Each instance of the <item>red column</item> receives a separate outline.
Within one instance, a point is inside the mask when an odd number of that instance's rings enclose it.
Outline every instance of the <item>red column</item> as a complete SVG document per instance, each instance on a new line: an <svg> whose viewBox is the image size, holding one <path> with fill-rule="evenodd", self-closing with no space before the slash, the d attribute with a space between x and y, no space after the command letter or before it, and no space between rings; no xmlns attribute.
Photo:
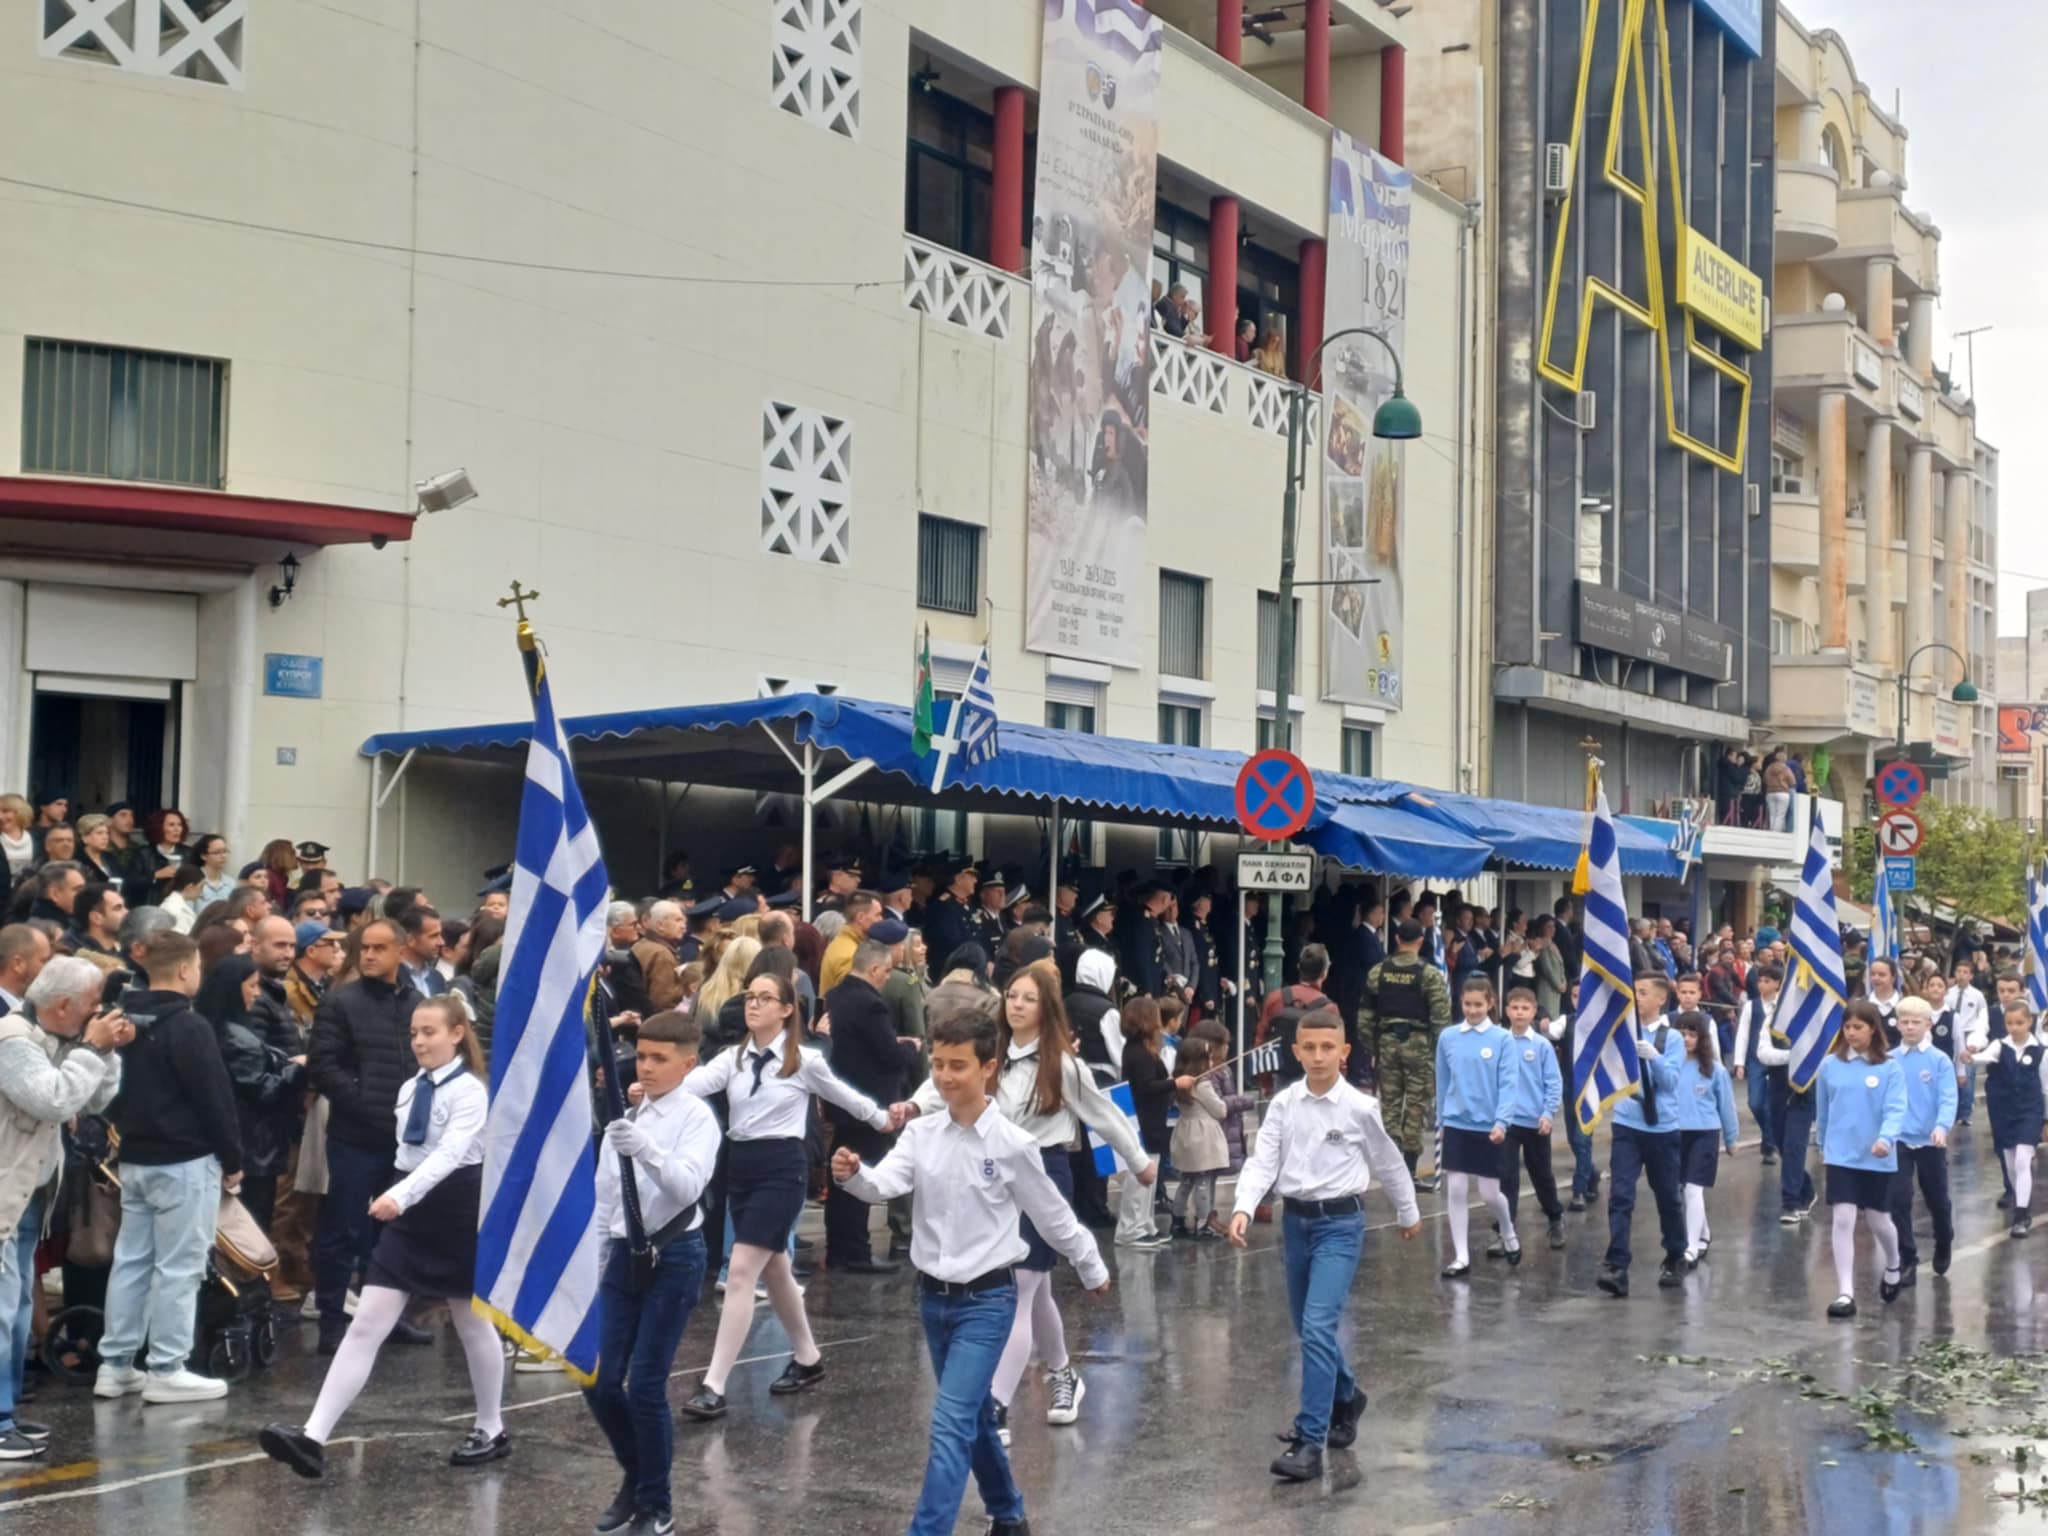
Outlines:
<svg viewBox="0 0 2048 1536"><path fill-rule="evenodd" d="M1215 48L1219 55L1232 64L1242 64L1243 18L1243 0L1216 0L1216 35Z"/></svg>
<svg viewBox="0 0 2048 1536"><path fill-rule="evenodd" d="M1304 93L1303 102L1308 110L1327 120L1330 114L1330 37L1331 15L1330 0L1306 0L1305 17Z"/></svg>
<svg viewBox="0 0 2048 1536"><path fill-rule="evenodd" d="M1210 347L1226 356L1234 356L1233 339L1236 322L1236 299L1238 262L1239 206L1236 197L1217 196L1211 198L1209 235L1210 265L1207 289L1201 323L1210 336Z"/></svg>
<svg viewBox="0 0 2048 1536"><path fill-rule="evenodd" d="M993 266L1006 271L1023 271L1023 184L1025 121L1025 92L1019 86L999 86L994 93L994 145L988 262Z"/></svg>
<svg viewBox="0 0 2048 1536"><path fill-rule="evenodd" d="M1307 239L1300 243L1298 274L1299 302L1299 331L1294 343L1299 369L1306 369L1310 355L1323 340L1325 319L1324 308L1326 271L1326 242L1320 239ZM1312 390L1319 387L1320 373L1318 368L1317 376L1304 380Z"/></svg>
<svg viewBox="0 0 2048 1536"><path fill-rule="evenodd" d="M1378 150L1382 155L1398 164L1405 164L1405 48L1389 45L1380 52L1380 120Z"/></svg>

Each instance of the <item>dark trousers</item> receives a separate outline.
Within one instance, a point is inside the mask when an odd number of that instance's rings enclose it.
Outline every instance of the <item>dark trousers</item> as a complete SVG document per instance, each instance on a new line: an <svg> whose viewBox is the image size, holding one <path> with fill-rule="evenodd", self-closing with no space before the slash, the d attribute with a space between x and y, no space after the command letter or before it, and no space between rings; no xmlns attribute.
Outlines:
<svg viewBox="0 0 2048 1536"><path fill-rule="evenodd" d="M377 1224L368 1213L369 1204L396 1182L390 1147L376 1153L330 1137L327 1145L329 1178L314 1248L316 1294L322 1325L345 1322L345 1295L356 1274L365 1268L376 1240Z"/></svg>
<svg viewBox="0 0 2048 1536"><path fill-rule="evenodd" d="M1780 1156L1781 1209L1788 1212L1803 1209L1814 1201L1816 1191L1809 1168L1809 1144L1815 1117L1813 1093L1793 1094L1781 1075L1774 1073L1770 1083L1770 1097Z"/></svg>
<svg viewBox="0 0 2048 1536"><path fill-rule="evenodd" d="M1110 1210L1107 1200L1105 1179L1097 1169L1092 1145L1068 1153L1073 1186L1073 1208L1084 1225L1105 1226L1113 1224L1116 1218Z"/></svg>
<svg viewBox="0 0 2048 1536"><path fill-rule="evenodd" d="M829 1183L825 1210L826 1262L830 1268L857 1262L871 1262L873 1257L870 1230L870 1206L835 1180ZM895 1137L864 1124L839 1125L835 1130L836 1144L854 1150L867 1165L878 1162L888 1151Z"/></svg>
<svg viewBox="0 0 2048 1536"><path fill-rule="evenodd" d="M267 1236L271 1231L275 1212L276 1194L279 1179L278 1175L254 1176L245 1174L241 1187L237 1192L239 1200Z"/></svg>
<svg viewBox="0 0 2048 1536"><path fill-rule="evenodd" d="M1680 1186L1680 1153L1678 1132L1648 1132L1617 1123L1612 1128L1609 1196L1610 1243L1605 1262L1615 1270L1626 1271L1630 1263L1632 1220L1639 1174L1647 1177L1659 1217L1663 1249L1670 1260L1682 1257L1687 1242Z"/></svg>
<svg viewBox="0 0 2048 1536"><path fill-rule="evenodd" d="M1563 1110L1568 1143L1574 1155L1574 1166L1571 1189L1574 1197L1590 1196L1597 1191L1598 1177L1591 1135L1580 1127L1575 1106L1568 1102Z"/></svg>
<svg viewBox="0 0 2048 1536"><path fill-rule="evenodd" d="M1552 1163L1552 1142L1549 1134L1541 1134L1533 1127L1510 1125L1506 1129L1501 1166L1502 1188L1512 1214L1517 1214L1521 1168L1526 1166L1537 1201L1547 1219L1556 1220L1563 1214Z"/></svg>
<svg viewBox="0 0 2048 1536"><path fill-rule="evenodd" d="M670 1487L674 1437L668 1394L669 1373L691 1312L701 1295L706 1272L706 1251L701 1230L672 1241L662 1250L651 1285L643 1292L634 1290L631 1251L623 1241L609 1240L600 1291L600 1357L597 1381L583 1395L632 1488L636 1511L670 1513Z"/></svg>
<svg viewBox="0 0 2048 1536"><path fill-rule="evenodd" d="M1896 1226L1902 1265L1916 1264L1918 1255L1913 1229L1914 1180L1930 1211L1933 1237L1939 1247L1953 1242L1954 1230L1949 1192L1946 1148L1911 1146L1899 1146L1899 1166L1891 1192L1890 1212Z"/></svg>

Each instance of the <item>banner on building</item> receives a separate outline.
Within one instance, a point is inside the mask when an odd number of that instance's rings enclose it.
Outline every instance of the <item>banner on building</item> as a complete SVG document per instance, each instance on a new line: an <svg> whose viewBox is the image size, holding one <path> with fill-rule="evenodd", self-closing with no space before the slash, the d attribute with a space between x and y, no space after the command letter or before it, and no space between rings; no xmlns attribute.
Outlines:
<svg viewBox="0 0 2048 1536"><path fill-rule="evenodd" d="M1394 389L1394 365L1387 349L1366 336L1332 342L1321 357L1324 409L1322 416L1324 579L1331 582L1324 597L1324 697L1334 700L1399 709L1404 675L1402 539L1405 511L1403 444L1372 437L1373 415ZM1326 336L1360 325L1382 333L1397 353L1403 348L1407 305L1412 184L1409 172L1333 128L1325 305ZM1305 353L1321 338L1303 337Z"/></svg>
<svg viewBox="0 0 2048 1536"><path fill-rule="evenodd" d="M1025 644L1028 649L1130 667L1142 666L1147 617L1147 480L1151 365L1150 272L1157 162L1156 102L1163 54L1162 23L1135 0L1046 0L1031 255L1035 314L1029 365L1029 450Z"/></svg>

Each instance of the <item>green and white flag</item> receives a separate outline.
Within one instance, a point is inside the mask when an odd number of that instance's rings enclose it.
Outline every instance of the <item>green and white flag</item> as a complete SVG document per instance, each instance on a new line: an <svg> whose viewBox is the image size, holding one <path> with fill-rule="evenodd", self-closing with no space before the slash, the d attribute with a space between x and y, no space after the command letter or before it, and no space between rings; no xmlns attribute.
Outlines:
<svg viewBox="0 0 2048 1536"><path fill-rule="evenodd" d="M913 698L913 750L918 757L928 756L932 749L934 729L934 696L929 631L926 625L921 634L921 640L915 655Z"/></svg>

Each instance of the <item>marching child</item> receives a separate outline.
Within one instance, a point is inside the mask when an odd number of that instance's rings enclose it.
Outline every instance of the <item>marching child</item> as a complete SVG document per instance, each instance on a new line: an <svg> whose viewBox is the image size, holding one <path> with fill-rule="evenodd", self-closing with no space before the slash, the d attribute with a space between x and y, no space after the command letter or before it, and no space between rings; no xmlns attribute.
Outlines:
<svg viewBox="0 0 2048 1536"><path fill-rule="evenodd" d="M1440 1271L1444 1279L1469 1277L1468 1201L1474 1187L1496 1221L1507 1263L1518 1267L1522 1256L1509 1205L1501 1189L1504 1133L1494 1134L1504 1124L1514 1080L1508 1066L1509 1034L1491 1020L1494 988L1484 977L1469 978L1459 990L1463 1021L1439 1035L1435 1067L1441 1167L1447 1174L1448 1224L1454 1252L1452 1262Z"/></svg>
<svg viewBox="0 0 2048 1536"><path fill-rule="evenodd" d="M1831 1212L1833 1253L1839 1293L1826 1310L1830 1319L1852 1319L1858 1311L1853 1293L1855 1229L1859 1210L1882 1255L1883 1269L1880 1295L1889 1304L1900 1291L1900 1251L1891 1215L1891 1186L1898 1169L1897 1144L1908 1114L1904 1071L1886 1053L1880 1012L1867 1001L1850 1002L1830 1053L1822 1062L1812 1087L1825 1168L1826 1196Z"/></svg>
<svg viewBox="0 0 2048 1536"><path fill-rule="evenodd" d="M1685 1222L1681 1186L1676 1097L1683 1060L1683 1039L1663 1021L1672 990L1666 977L1656 972L1634 976L1635 1019L1622 1026L1635 1028L1641 1084L1637 1092L1616 1100L1612 1110L1608 1207L1610 1241L1594 1284L1604 1293L1619 1300L1628 1297L1633 1218L1639 1178L1647 1181L1658 1214L1663 1253L1657 1284L1666 1289L1683 1285L1681 1269L1685 1243Z"/></svg>
<svg viewBox="0 0 2048 1536"><path fill-rule="evenodd" d="M1553 1046L1534 1027L1539 1003L1533 989L1524 986L1509 987L1504 1006L1511 1038L1505 1044L1508 1082L1490 1139L1505 1148L1501 1168L1505 1199L1512 1221L1518 1198L1518 1164L1526 1166L1537 1201L1548 1221L1548 1243L1553 1250L1565 1247L1563 1212L1552 1165L1551 1131L1562 1106L1562 1075Z"/></svg>
<svg viewBox="0 0 2048 1536"><path fill-rule="evenodd" d="M678 1090L698 1061L702 1023L682 1012L658 1012L640 1024L635 1051L639 1095L636 1109L606 1126L597 1170L597 1222L606 1236L599 1301L600 1353L598 1376L584 1397L624 1474L617 1496L596 1522L597 1533L628 1532L630 1536L668 1536L673 1530L670 1481L674 1437L667 1387L674 1356L702 1288L707 1258L700 1201L718 1160L722 1137L715 1116L700 1098ZM648 1257L638 1258L631 1248L621 1193L623 1159L632 1163Z"/></svg>
<svg viewBox="0 0 2048 1536"><path fill-rule="evenodd" d="M324 1475L324 1448L340 1419L367 1382L382 1345L411 1297L448 1300L450 1319L465 1353L475 1401L475 1424L449 1457L451 1465L468 1466L506 1457L511 1447L500 1417L505 1356L498 1332L471 1307L481 1185L482 1139L488 1105L482 1056L459 999L451 996L422 999L410 1020L411 1051L422 1070L400 1087L396 1105L398 1182L371 1202L370 1215L382 1224L354 1317L330 1365L311 1415L301 1427L272 1422L258 1436L263 1451L309 1480Z"/></svg>
<svg viewBox="0 0 2048 1536"><path fill-rule="evenodd" d="M2034 1037L2034 1013L2028 1001L2017 998L2003 1007L2005 1036L1976 1053L1976 1060L1985 1067L1985 1102L1996 1149L2012 1184L2013 1218L2010 1234L2016 1240L2029 1234L2034 1149L2043 1139L2044 1107L2048 1107L2048 1095L2044 1095L2044 1078L2048 1078L2048 1048Z"/></svg>
<svg viewBox="0 0 2048 1536"><path fill-rule="evenodd" d="M945 1108L914 1119L882 1162L869 1170L850 1147L836 1151L831 1172L840 1184L862 1200L878 1205L905 1193L913 1198L911 1260L920 1276L922 1321L937 1382L927 1467L909 1536L941 1536L954 1530L970 1468L991 1519L990 1536L1028 1536L1025 1509L998 1432L991 1386L1017 1312L1016 1266L1027 1256L1019 1214L1075 1266L1090 1295L1106 1296L1111 1281L1095 1243L1048 1174L1036 1134L1005 1117L995 1099L999 1047L991 1000L930 1019L930 1080Z"/></svg>
<svg viewBox="0 0 2048 1536"><path fill-rule="evenodd" d="M1753 1058L1767 1070L1772 1119L1777 1136L1780 1165L1780 1225L1792 1226L1809 1216L1818 1197L1810 1173L1809 1153L1817 1113L1818 1089L1794 1093L1789 1082L1790 1045L1775 1035L1768 1017Z"/></svg>
<svg viewBox="0 0 2048 1536"><path fill-rule="evenodd" d="M1677 1025L1685 1045L1686 1064L1695 1070L1682 1070L1676 1100L1682 1187L1687 1222L1686 1269L1693 1270L1710 1245L1711 1235L1706 1214L1706 1191L1715 1185L1719 1156L1734 1154L1739 1134L1731 1079L1716 1057L1715 1029L1702 1012L1689 1009L1678 1014Z"/></svg>
<svg viewBox="0 0 2048 1536"><path fill-rule="evenodd" d="M1778 1164L1778 1120L1772 1096L1772 1075L1757 1053L1768 1038L1770 1019L1775 1009L1783 972L1774 964L1760 964L1752 972L1757 996L1743 1000L1739 1016L1732 1057L1734 1078L1746 1082L1746 1099L1760 1134L1760 1161L1765 1167Z"/></svg>
<svg viewBox="0 0 2048 1536"><path fill-rule="evenodd" d="M1340 1449L1352 1446L1368 1398L1344 1361L1339 1330L1364 1238L1363 1195L1376 1175L1394 1200L1403 1240L1419 1235L1421 1220L1405 1159L1381 1123L1378 1102L1341 1078L1346 1054L1344 1022L1335 1009L1321 1007L1300 1019L1292 1049L1305 1074L1274 1097L1259 1128L1255 1148L1240 1171L1228 1238L1243 1249L1256 1207L1275 1191L1283 1198L1282 1228L1290 1310L1303 1355L1300 1410L1285 1439L1289 1448L1270 1465L1273 1475L1288 1481L1315 1481L1322 1473L1324 1444Z"/></svg>
<svg viewBox="0 0 2048 1536"><path fill-rule="evenodd" d="M1929 1038L1935 1010L1926 998L1908 996L1899 1000L1894 1017L1902 1041L1890 1054L1905 1076L1908 1115L1899 1140L1899 1172L1893 1184L1890 1211L1899 1240L1902 1289L1916 1284L1918 1255L1913 1226L1914 1185L1916 1178L1931 1215L1934 1239L1933 1270L1936 1276L1946 1275L1952 1254L1953 1226L1948 1184L1946 1147L1957 1109L1957 1084L1952 1062Z"/></svg>
<svg viewBox="0 0 2048 1536"><path fill-rule="evenodd" d="M1206 1021L1195 1026L1183 1044L1176 1062L1177 1071L1193 1085L1176 1093L1181 1111L1171 1137L1171 1159L1180 1176L1176 1191L1172 1233L1175 1238L1216 1241L1222 1235L1212 1223L1217 1180L1229 1164L1229 1149L1224 1126L1228 1111L1218 1085L1227 1037L1215 1023Z"/></svg>

